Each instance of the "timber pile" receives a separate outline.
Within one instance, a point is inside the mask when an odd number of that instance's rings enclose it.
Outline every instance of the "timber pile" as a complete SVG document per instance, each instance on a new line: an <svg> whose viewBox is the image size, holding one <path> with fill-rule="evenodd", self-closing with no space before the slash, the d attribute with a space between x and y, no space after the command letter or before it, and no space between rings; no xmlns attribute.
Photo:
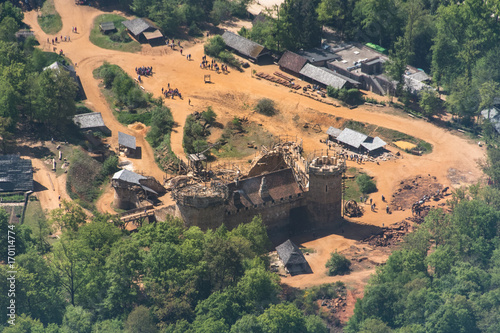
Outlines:
<svg viewBox="0 0 500 333"><path fill-rule="evenodd" d="M336 312L345 311L345 308L347 304L345 295L341 295L336 298L332 299L326 299L322 300L321 305L322 306L327 307L330 311L334 313Z"/></svg>
<svg viewBox="0 0 500 333"><path fill-rule="evenodd" d="M262 72L259 72L255 74L257 77L265 79L269 81L283 85L289 88L297 90L301 88L301 86L292 84L288 81L283 79L277 78L271 75L266 74Z"/></svg>
<svg viewBox="0 0 500 333"><path fill-rule="evenodd" d="M275 72L273 73L274 75L286 80L291 82L292 80L293 82L293 79L279 72Z"/></svg>
<svg viewBox="0 0 500 333"><path fill-rule="evenodd" d="M408 221L404 220L388 227L383 228L382 231L377 234L370 236L361 242L367 243L372 246L380 246L385 247L394 245L402 241L404 236L409 232L413 231L413 227L411 225Z"/></svg>

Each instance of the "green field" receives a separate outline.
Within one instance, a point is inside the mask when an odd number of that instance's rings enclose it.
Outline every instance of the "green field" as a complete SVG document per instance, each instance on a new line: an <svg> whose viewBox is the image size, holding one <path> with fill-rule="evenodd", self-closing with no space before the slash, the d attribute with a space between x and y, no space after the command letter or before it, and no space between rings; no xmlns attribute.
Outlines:
<svg viewBox="0 0 500 333"><path fill-rule="evenodd" d="M55 34L59 32L62 28L62 21L60 16L57 12L55 8L53 0L46 0L41 10L41 16L38 17L38 22L42 30L47 34Z"/></svg>
<svg viewBox="0 0 500 333"><path fill-rule="evenodd" d="M125 26L121 23L127 19L117 14L105 14L97 17L94 21L94 26L90 35L90 41L97 46L106 49L135 53L141 51L141 44L131 38L128 34L125 27ZM104 22L113 22L117 30L116 32L104 34L100 31L99 25Z"/></svg>

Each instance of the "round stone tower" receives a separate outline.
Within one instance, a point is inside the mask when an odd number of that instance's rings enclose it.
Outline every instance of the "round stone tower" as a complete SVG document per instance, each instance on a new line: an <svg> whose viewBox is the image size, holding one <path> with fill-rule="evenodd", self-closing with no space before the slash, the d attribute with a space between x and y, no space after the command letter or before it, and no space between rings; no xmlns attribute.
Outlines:
<svg viewBox="0 0 500 333"><path fill-rule="evenodd" d="M223 223L224 213L224 204L228 198L228 190L226 185L210 186L211 187L199 186L193 186L175 190L173 192L174 201L176 201L175 216L181 218L187 227L193 226L197 226L204 230L209 229L214 229L218 227Z"/></svg>
<svg viewBox="0 0 500 333"><path fill-rule="evenodd" d="M317 225L325 225L336 221L341 218L342 208L342 175L346 168L345 162L335 157L324 156L315 158L308 166L309 182L309 190L307 194L307 206L311 223Z"/></svg>

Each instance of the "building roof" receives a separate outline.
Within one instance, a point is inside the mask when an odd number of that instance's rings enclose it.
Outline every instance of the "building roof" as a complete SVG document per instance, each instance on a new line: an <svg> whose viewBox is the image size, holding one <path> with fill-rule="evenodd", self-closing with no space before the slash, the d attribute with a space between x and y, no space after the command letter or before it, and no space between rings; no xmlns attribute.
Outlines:
<svg viewBox="0 0 500 333"><path fill-rule="evenodd" d="M431 79L432 78L423 71L421 70L419 70L416 72L408 75L409 77L420 82L426 81L430 81Z"/></svg>
<svg viewBox="0 0 500 333"><path fill-rule="evenodd" d="M19 37L25 38L34 36L34 31L32 31L28 29L20 29L19 31L15 33L16 38L21 38Z"/></svg>
<svg viewBox="0 0 500 333"><path fill-rule="evenodd" d="M383 147L387 144L383 140L378 137L373 138L371 137L367 137L367 138L361 145L369 151L373 151Z"/></svg>
<svg viewBox="0 0 500 333"><path fill-rule="evenodd" d="M299 73L300 71L308 61L308 59L302 56L290 51L286 51L282 56L279 61L278 64L279 66L289 70L296 73Z"/></svg>
<svg viewBox="0 0 500 333"><path fill-rule="evenodd" d="M425 90L436 90L433 88L429 85L417 80L412 77L408 75L404 75L404 89L408 91L413 94L417 94L422 91Z"/></svg>
<svg viewBox="0 0 500 333"><path fill-rule="evenodd" d="M148 40L154 40L152 39L162 38L164 37L162 33L158 30L156 30L152 32L145 32L143 33L144 37Z"/></svg>
<svg viewBox="0 0 500 333"><path fill-rule="evenodd" d="M59 71L62 69L66 70L66 71L74 73L75 71L74 67L72 66L67 66L57 61L42 69L44 70L44 71L48 69Z"/></svg>
<svg viewBox="0 0 500 333"><path fill-rule="evenodd" d="M144 32L149 29L157 29L153 24L153 23L146 19L140 18L136 18L136 19L125 21L122 22L127 29L134 35L138 35Z"/></svg>
<svg viewBox="0 0 500 333"><path fill-rule="evenodd" d="M264 203L264 202L273 200L278 201L283 198L287 198L291 195L295 196L303 192L297 183L290 168L284 169L261 175L241 180L228 184L228 189L229 193L239 192L241 204L239 208L242 206L250 207ZM259 195L259 191L263 176L265 177L269 193L269 198L265 200Z"/></svg>
<svg viewBox="0 0 500 333"><path fill-rule="evenodd" d="M112 178L114 180L118 180L135 185L139 186L145 190L151 192L155 194L159 194L157 192L150 188L141 184L140 181L143 180L147 179L147 177L141 175L131 171L124 169L122 169L122 170L115 173Z"/></svg>
<svg viewBox="0 0 500 333"><path fill-rule="evenodd" d="M251 58L256 59L261 56L264 51L267 51L265 47L250 40L234 33L229 31L225 31L222 36L227 46L237 51L242 54Z"/></svg>
<svg viewBox="0 0 500 333"><path fill-rule="evenodd" d="M369 137L366 135L350 129L349 128L345 128L340 134L337 138L338 141L346 144L356 148L359 148L364 141Z"/></svg>
<svg viewBox="0 0 500 333"><path fill-rule="evenodd" d="M134 149L136 149L136 139L134 136L130 135L120 132L118 132L118 141L119 145L129 148Z"/></svg>
<svg viewBox="0 0 500 333"><path fill-rule="evenodd" d="M114 22L103 22L100 24L100 28L104 31L112 31L116 29Z"/></svg>
<svg viewBox="0 0 500 333"><path fill-rule="evenodd" d="M289 239L276 247L277 252L280 259L281 259L285 266L292 265L306 265L308 264L301 250Z"/></svg>
<svg viewBox="0 0 500 333"><path fill-rule="evenodd" d="M307 64L298 72L302 75L327 86L331 86L337 89L343 88L348 81L342 78L334 72L327 69L314 66L310 64Z"/></svg>
<svg viewBox="0 0 500 333"><path fill-rule="evenodd" d="M308 61L312 63L322 61L329 61L340 58L340 56L327 50L325 50L321 48L311 48L313 49L298 51L297 53L302 56L306 58Z"/></svg>
<svg viewBox="0 0 500 333"><path fill-rule="evenodd" d="M195 153L197 154L192 154L188 155L188 159L193 162L203 161L207 159L205 155L201 153Z"/></svg>
<svg viewBox="0 0 500 333"><path fill-rule="evenodd" d="M326 132L327 135L332 136L336 138L339 136L342 131L343 130L330 126Z"/></svg>
<svg viewBox="0 0 500 333"><path fill-rule="evenodd" d="M102 116L100 112L92 112L90 113L81 114L73 116L73 122L82 129L96 128L101 127L105 127L105 125Z"/></svg>
<svg viewBox="0 0 500 333"><path fill-rule="evenodd" d="M33 191L33 169L31 160L23 159L16 155L4 155L0 157L0 192Z"/></svg>
<svg viewBox="0 0 500 333"><path fill-rule="evenodd" d="M500 108L494 106L490 109L485 109L481 111L481 114L483 118L488 119L492 124L496 130L496 131L500 133ZM489 112L489 117L488 115Z"/></svg>

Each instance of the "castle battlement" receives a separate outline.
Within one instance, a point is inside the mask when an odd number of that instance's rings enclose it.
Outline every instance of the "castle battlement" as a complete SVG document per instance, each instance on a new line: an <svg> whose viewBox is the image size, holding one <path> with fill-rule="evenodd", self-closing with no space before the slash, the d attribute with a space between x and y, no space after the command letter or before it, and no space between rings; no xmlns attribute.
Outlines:
<svg viewBox="0 0 500 333"><path fill-rule="evenodd" d="M173 196L176 202L179 204L196 208L206 208L206 207L223 205L228 198L228 189L226 185L220 184L219 185L209 186L211 187L201 186L194 186L178 189L173 191Z"/></svg>
<svg viewBox="0 0 500 333"><path fill-rule="evenodd" d="M331 156L321 156L323 157L318 157L312 160L308 167L309 169L309 174L319 175L330 176L341 174L345 171L346 167L345 161L339 158Z"/></svg>

